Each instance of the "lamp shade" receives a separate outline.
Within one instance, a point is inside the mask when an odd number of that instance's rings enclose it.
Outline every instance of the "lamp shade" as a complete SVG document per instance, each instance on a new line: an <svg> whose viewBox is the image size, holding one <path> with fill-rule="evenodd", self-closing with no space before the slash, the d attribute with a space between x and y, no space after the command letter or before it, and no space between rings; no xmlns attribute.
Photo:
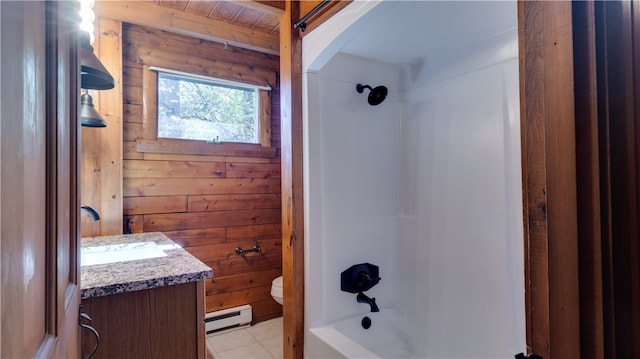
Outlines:
<svg viewBox="0 0 640 359"><path fill-rule="evenodd" d="M109 73L99 59L95 56L93 48L90 43L88 33L81 31L81 52L80 56L81 68L81 88L88 89L102 90L111 89L115 86L114 78Z"/></svg>
<svg viewBox="0 0 640 359"><path fill-rule="evenodd" d="M81 95L81 101L80 114L81 126L86 127L106 127L107 123L106 122L95 109L91 95L85 93Z"/></svg>

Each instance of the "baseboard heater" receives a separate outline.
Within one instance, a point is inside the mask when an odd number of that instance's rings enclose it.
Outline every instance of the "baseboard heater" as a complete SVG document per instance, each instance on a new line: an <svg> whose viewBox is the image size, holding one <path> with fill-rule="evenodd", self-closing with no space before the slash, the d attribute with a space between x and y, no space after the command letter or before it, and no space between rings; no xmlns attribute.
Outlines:
<svg viewBox="0 0 640 359"><path fill-rule="evenodd" d="M205 319L204 319L206 335L210 336L241 327L250 325L252 318L252 308L249 304L237 307L231 308L213 312L206 314Z"/></svg>

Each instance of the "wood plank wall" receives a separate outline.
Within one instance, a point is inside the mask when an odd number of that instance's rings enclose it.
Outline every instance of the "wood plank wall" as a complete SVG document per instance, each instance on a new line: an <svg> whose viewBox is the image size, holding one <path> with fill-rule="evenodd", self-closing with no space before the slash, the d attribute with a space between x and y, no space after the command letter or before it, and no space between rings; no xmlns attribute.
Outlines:
<svg viewBox="0 0 640 359"><path fill-rule="evenodd" d="M89 206L97 210L100 216L100 221L94 221L88 213L81 212L81 237L121 234L123 226L122 219L122 114L122 57L122 37L121 22L116 20L99 18L94 23L96 40L93 45L95 53L105 67L114 78L115 88L107 90L89 90L89 94L93 97L95 108L107 123L107 127L103 128L81 127L81 133L81 204Z"/></svg>
<svg viewBox="0 0 640 359"><path fill-rule="evenodd" d="M123 27L123 114L124 119L123 142L124 153L123 174L123 207L125 232L141 232L162 231L213 269L214 277L206 282L206 307L208 312L251 303L253 309L254 323L282 315L282 307L270 297L271 281L282 273L281 226L280 141L280 121L279 84L272 84L271 99L271 145L277 149L275 158L263 158L145 153L136 152L136 140L142 138L143 96L142 84L144 60L137 52L146 49L160 49L183 62L204 59L278 74L279 69L279 57L125 23ZM249 248L258 243L263 250L260 254L251 253L243 257L235 253L235 247Z"/></svg>

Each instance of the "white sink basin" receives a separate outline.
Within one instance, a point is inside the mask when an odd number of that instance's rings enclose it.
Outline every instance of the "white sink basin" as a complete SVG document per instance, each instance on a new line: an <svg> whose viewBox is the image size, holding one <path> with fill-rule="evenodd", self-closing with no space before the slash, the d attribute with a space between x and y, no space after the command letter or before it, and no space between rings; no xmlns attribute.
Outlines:
<svg viewBox="0 0 640 359"><path fill-rule="evenodd" d="M155 242L142 242L138 243L134 243L88 247L81 248L81 266L86 266L138 260L163 257L168 256Z"/></svg>

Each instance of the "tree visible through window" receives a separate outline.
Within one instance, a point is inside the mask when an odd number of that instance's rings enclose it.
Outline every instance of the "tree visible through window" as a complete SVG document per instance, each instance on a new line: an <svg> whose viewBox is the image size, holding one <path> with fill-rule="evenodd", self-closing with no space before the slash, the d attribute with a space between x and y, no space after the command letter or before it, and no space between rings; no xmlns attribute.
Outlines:
<svg viewBox="0 0 640 359"><path fill-rule="evenodd" d="M226 83L206 80L179 75L158 72L157 93L158 113L158 138L186 139L227 142L258 143L258 92L255 88L232 85Z"/></svg>

